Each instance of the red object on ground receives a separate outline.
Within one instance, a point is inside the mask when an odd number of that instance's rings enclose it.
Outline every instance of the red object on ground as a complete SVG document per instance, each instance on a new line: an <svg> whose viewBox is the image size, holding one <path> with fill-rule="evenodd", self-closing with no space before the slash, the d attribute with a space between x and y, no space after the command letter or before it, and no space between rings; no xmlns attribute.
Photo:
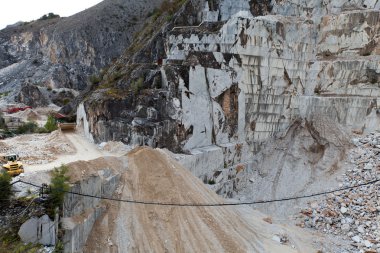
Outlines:
<svg viewBox="0 0 380 253"><path fill-rule="evenodd" d="M23 111L27 109L32 109L32 107L31 106L27 106L25 107L17 107L9 108L4 112L7 112L9 114L15 113L21 111Z"/></svg>
<svg viewBox="0 0 380 253"><path fill-rule="evenodd" d="M57 113L53 116L57 119L60 119L67 118L67 116L63 114L59 113Z"/></svg>

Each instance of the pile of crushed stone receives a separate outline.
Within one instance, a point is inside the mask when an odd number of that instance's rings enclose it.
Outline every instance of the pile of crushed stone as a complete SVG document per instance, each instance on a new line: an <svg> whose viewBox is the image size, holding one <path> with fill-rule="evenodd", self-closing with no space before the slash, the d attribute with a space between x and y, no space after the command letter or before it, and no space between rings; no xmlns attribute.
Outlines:
<svg viewBox="0 0 380 253"><path fill-rule="evenodd" d="M302 221L301 226L313 228L325 233L342 236L351 241L351 244L345 245L341 252L360 252L373 253L380 252L380 183L377 183L345 191L337 192L333 194L329 194L326 199L316 202L309 203L311 207L302 211ZM375 180L380 178L380 133L373 133L361 138L354 138L352 141L356 147L351 150L349 154L349 159L353 166L344 173L341 177L340 187L349 187Z"/></svg>
<svg viewBox="0 0 380 253"><path fill-rule="evenodd" d="M294 226L284 226L274 223L271 219L247 206L191 207L147 205L105 201L106 211L95 223L85 245L83 252L112 252L116 249L123 249L123 252L283 252L310 252L314 253L321 249L325 241L320 238ZM164 203L222 203L226 201L205 186L201 180L197 178L171 158L164 151L150 148L137 148L129 153L127 166L111 165L104 164L100 167L109 168L117 167L121 174L120 183L114 194L115 198ZM83 177L86 187L92 187L87 179ZM80 218L72 217L71 222L81 222ZM85 168L84 164L80 164L79 168ZM83 213L91 212L92 209Z"/></svg>

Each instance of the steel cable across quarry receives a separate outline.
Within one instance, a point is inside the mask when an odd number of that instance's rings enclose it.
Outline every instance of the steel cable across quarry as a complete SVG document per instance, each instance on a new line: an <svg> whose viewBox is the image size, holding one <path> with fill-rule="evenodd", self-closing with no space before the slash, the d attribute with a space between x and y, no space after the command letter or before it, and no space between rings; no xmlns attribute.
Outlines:
<svg viewBox="0 0 380 253"><path fill-rule="evenodd" d="M315 193L307 195L290 197L268 200L263 200L247 202L227 203L170 203L149 201L137 200L119 199L108 197L98 196L62 190L62 192L75 195L92 198L121 202L134 204L149 205L164 206L187 207L210 207L231 206L235 206L250 205L271 203L287 201L308 198L324 195L332 193L354 189L359 188L364 186L373 185L380 182L380 179L376 179L374 180L352 186L345 187L323 192ZM42 189L47 188L42 186L20 180L17 181L12 184L20 183L36 187Z"/></svg>

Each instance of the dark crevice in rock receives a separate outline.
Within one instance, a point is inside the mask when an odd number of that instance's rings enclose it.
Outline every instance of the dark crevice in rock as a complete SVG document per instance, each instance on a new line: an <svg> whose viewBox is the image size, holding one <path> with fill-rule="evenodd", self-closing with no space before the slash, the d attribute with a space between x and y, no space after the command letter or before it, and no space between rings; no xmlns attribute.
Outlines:
<svg viewBox="0 0 380 253"><path fill-rule="evenodd" d="M186 61L189 65L200 65L203 67L208 68L219 69L221 68L221 64L216 60L214 54L211 52L190 52Z"/></svg>
<svg viewBox="0 0 380 253"><path fill-rule="evenodd" d="M273 7L271 4L271 1L265 0L250 0L249 3L250 6L250 10L253 16L261 16L269 14L272 11Z"/></svg>
<svg viewBox="0 0 380 253"><path fill-rule="evenodd" d="M240 93L240 89L239 89L237 84L235 84L218 96L216 100L220 105L222 109L226 119L226 122L224 122L224 127L223 131L228 132L229 138L230 138L234 137L237 133L238 125L238 111L239 113L238 104L238 97Z"/></svg>
<svg viewBox="0 0 380 253"><path fill-rule="evenodd" d="M240 41L241 46L244 47L247 45L248 40L249 36L246 34L245 33L245 28L242 28L242 29L239 35Z"/></svg>

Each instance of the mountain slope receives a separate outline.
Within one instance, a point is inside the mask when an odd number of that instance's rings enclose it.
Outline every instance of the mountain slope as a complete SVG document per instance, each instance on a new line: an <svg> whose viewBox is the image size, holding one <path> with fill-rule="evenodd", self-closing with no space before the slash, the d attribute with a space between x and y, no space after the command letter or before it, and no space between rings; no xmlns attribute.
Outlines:
<svg viewBox="0 0 380 253"><path fill-rule="evenodd" d="M140 30L146 17L160 4L161 0L150 1L144 0L133 1L129 0L106 0L93 7L67 18L56 18L45 20L40 20L14 27L7 28L0 31L0 92L11 92L9 99L15 99L21 102L29 102L31 90L45 99L34 101L34 106L48 103L52 101L61 106L71 100L76 93L67 96L68 100L64 102L60 101L52 90L60 88L67 88L75 90L83 90L90 84L89 77L107 65L116 58L130 45L135 32ZM24 96L17 95L21 91Z"/></svg>
<svg viewBox="0 0 380 253"><path fill-rule="evenodd" d="M221 146L241 145L254 154L262 144L277 133L285 131L297 118L311 119L313 115L324 114L335 122L351 129L372 129L378 119L376 115L377 99L380 95L379 83L380 77L378 65L379 6L376 2L358 1L354 3L316 0L310 1L256 1L240 0L200 1L185 1L175 14L166 13L157 19L149 20L128 51L99 76L99 82L83 100L83 113L79 118L88 122L88 132L95 141L120 140L133 145L146 145L184 152L212 145ZM172 1L179 4L184 1Z"/></svg>

